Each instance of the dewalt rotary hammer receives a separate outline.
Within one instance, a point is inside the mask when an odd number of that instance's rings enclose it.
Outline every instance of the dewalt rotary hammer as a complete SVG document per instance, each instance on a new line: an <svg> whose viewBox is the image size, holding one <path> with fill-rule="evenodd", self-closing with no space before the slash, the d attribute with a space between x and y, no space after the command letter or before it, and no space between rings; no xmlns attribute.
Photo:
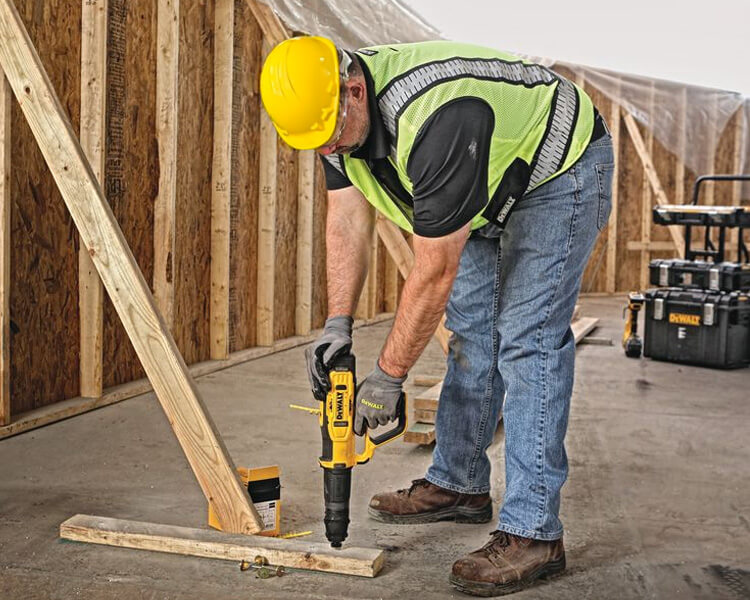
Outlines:
<svg viewBox="0 0 750 600"><path fill-rule="evenodd" d="M320 409L307 409L310 413L318 413L322 439L322 450L319 462L323 470L325 513L324 518L326 537L333 547L339 548L347 537L349 521L349 505L351 490L351 476L353 466L368 462L377 448L401 436L407 428L406 406L407 401L405 392L399 401L396 426L373 439L367 431L363 434L365 447L361 454L356 452L354 428L356 383L355 370L356 363L354 355L348 354L334 359L329 371L330 387Z"/></svg>

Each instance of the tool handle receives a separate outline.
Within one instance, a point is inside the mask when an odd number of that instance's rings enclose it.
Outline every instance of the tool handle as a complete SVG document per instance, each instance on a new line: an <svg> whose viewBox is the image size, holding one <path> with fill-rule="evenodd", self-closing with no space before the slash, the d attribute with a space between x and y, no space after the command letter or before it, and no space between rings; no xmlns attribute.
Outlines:
<svg viewBox="0 0 750 600"><path fill-rule="evenodd" d="M408 426L407 409L407 397L405 392L402 392L397 405L397 416L396 425L382 434L372 438L367 430L364 434L365 438L365 446L364 451L356 456L356 460L358 464L363 464L369 461L373 454L375 449L399 437L404 434Z"/></svg>

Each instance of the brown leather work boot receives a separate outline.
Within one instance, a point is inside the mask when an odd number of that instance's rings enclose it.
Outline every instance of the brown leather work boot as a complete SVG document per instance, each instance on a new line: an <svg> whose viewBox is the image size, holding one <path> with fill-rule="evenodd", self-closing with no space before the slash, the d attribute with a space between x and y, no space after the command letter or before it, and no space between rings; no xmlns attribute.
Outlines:
<svg viewBox="0 0 750 600"><path fill-rule="evenodd" d="M445 489L431 483L425 479L416 479L409 488L375 495L370 502L368 511L371 517L381 522L403 524L427 523L454 519L457 523L486 523L492 519L492 503L489 494L463 494Z"/></svg>
<svg viewBox="0 0 750 600"><path fill-rule="evenodd" d="M496 530L491 535L491 540L486 545L455 562L453 566L450 581L457 589L465 593L478 596L498 596L513 593L531 585L536 581L562 572L565 568L565 553L562 539L551 541L544 541L520 537Z"/></svg>

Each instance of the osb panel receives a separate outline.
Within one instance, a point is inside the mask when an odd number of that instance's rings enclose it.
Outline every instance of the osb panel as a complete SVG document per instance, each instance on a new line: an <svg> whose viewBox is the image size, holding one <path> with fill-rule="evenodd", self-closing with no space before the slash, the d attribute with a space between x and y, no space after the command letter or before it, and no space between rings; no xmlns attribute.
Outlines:
<svg viewBox="0 0 750 600"><path fill-rule="evenodd" d="M607 263L606 258L609 235L608 226L600 232L583 275L581 290L583 292L602 292L606 291L606 273ZM593 86L587 83L584 88L595 106L605 119L610 113L611 101L601 92Z"/></svg>
<svg viewBox="0 0 750 600"><path fill-rule="evenodd" d="M623 123L620 132L621 143L619 154L618 189L618 198L617 257L616 290L621 291L637 290L640 286L640 251L627 250L627 241L641 240L641 214L642 186L644 174L642 164L626 128Z"/></svg>
<svg viewBox="0 0 750 600"><path fill-rule="evenodd" d="M735 139L738 132L737 127L737 122L742 117L742 113L739 109L729 120L721 134L715 155L714 168L715 173L720 174L734 174L736 170L735 163ZM732 182L717 182L715 185L715 203L718 205L732 205L733 187Z"/></svg>
<svg viewBox="0 0 750 600"><path fill-rule="evenodd" d="M258 86L262 37L261 30L252 16L246 0L235 0L233 93L232 181L230 247L230 352L256 346L256 317L258 214L259 132L260 100Z"/></svg>
<svg viewBox="0 0 750 600"><path fill-rule="evenodd" d="M16 414L79 395L79 328L77 254L79 243L77 231L17 103L12 101L11 129L13 150L11 160L11 263L12 283L10 292L11 340L11 413ZM79 129L80 103L80 43L81 3L58 0L42 2L16 2L19 12L66 113L72 122L74 131Z"/></svg>
<svg viewBox="0 0 750 600"><path fill-rule="evenodd" d="M274 339L281 339L295 335L296 277L297 215L297 194L298 168L297 153L280 140L277 146L277 181L274 288Z"/></svg>
<svg viewBox="0 0 750 600"><path fill-rule="evenodd" d="M108 41L106 151L104 191L118 222L146 280L150 285L153 279L153 205L158 189L159 168L157 147L155 142L156 34L156 8L154 0L109 0L109 30ZM105 388L144 377L145 373L109 298L105 294L103 344L103 384Z"/></svg>
<svg viewBox="0 0 750 600"><path fill-rule="evenodd" d="M178 95L178 132L174 277L175 293L174 316L175 340L187 364L209 359L210 254L211 210L211 169L213 142L213 45L214 7L212 2L183 2L180 7L180 34Z"/></svg>
<svg viewBox="0 0 750 600"><path fill-rule="evenodd" d="M327 204L327 195L322 163L316 159L315 178L315 188L313 214L313 253L312 266L313 270L312 327L317 328L322 327L327 316L327 295L325 254L326 250L325 237L325 224Z"/></svg>

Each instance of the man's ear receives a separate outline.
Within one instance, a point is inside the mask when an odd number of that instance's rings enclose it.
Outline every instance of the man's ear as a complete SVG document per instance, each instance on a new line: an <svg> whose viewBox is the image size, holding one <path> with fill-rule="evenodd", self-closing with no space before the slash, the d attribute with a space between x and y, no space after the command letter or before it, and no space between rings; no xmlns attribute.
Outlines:
<svg viewBox="0 0 750 600"><path fill-rule="evenodd" d="M350 91L352 98L359 102L366 101L367 94L366 93L366 88L364 80L357 79L351 83L350 87Z"/></svg>

